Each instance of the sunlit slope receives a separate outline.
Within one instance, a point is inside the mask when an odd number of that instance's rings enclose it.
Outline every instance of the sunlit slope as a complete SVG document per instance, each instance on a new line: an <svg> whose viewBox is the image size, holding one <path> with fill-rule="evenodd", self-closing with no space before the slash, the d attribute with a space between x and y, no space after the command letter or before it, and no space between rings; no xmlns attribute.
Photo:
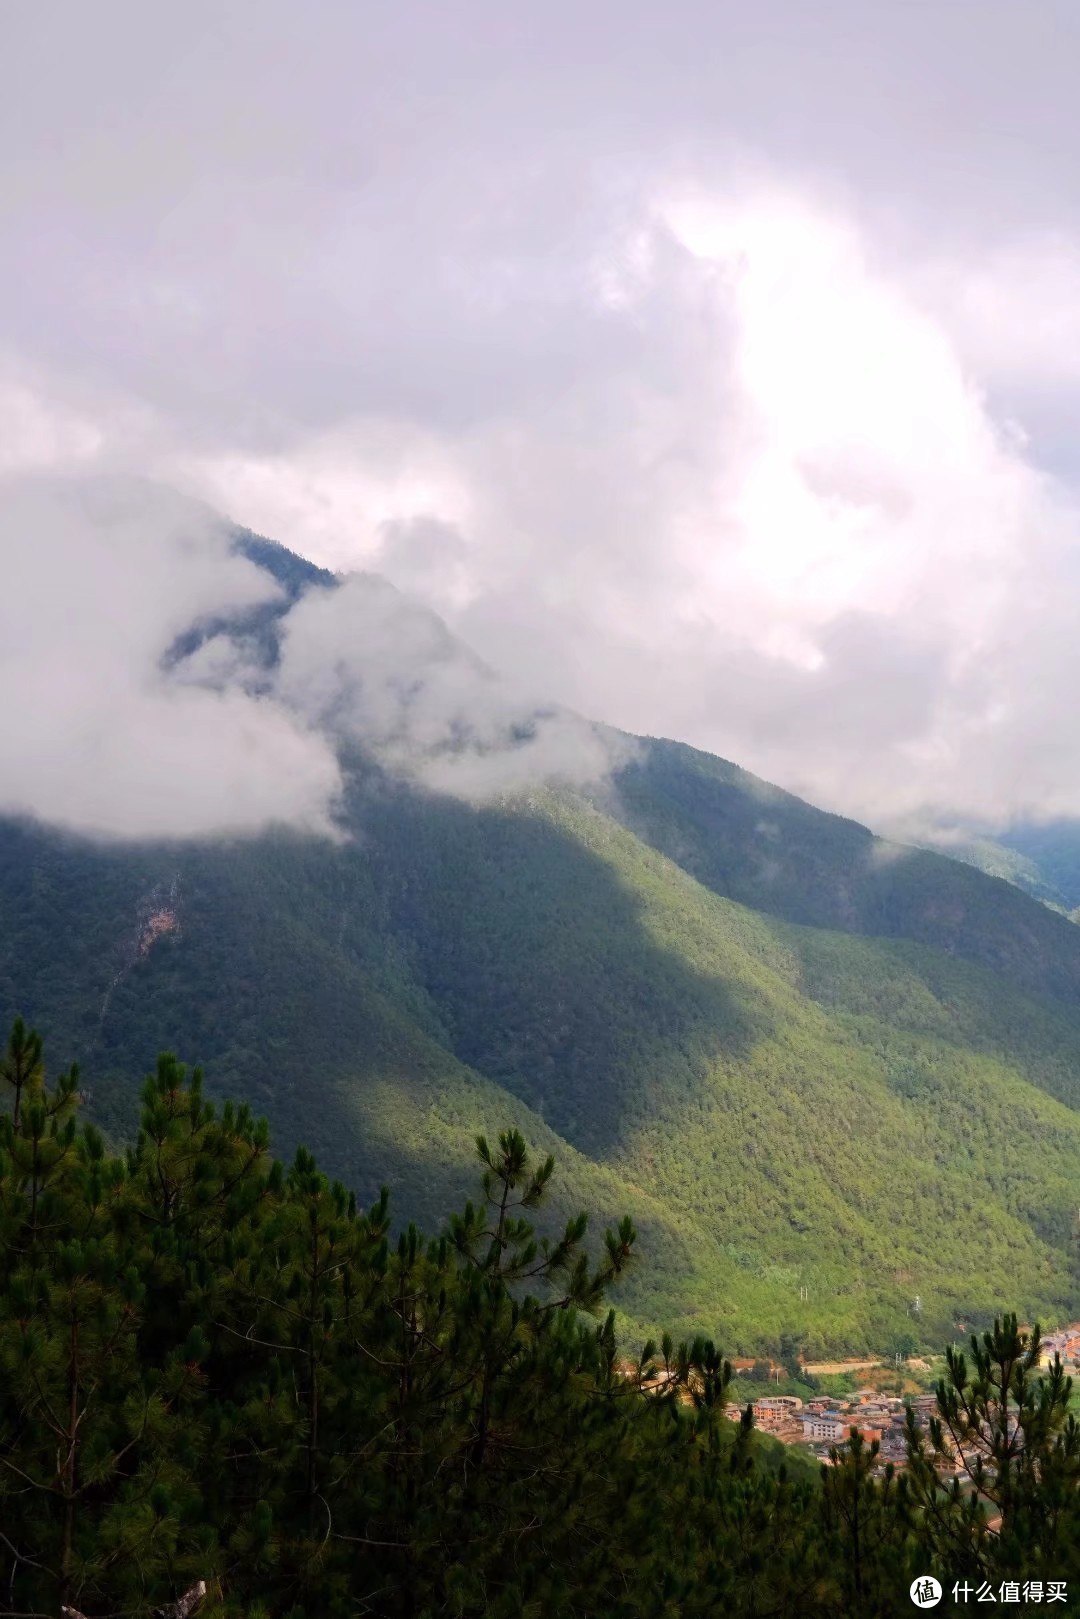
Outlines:
<svg viewBox="0 0 1080 1619"><path fill-rule="evenodd" d="M0 994L7 1015L16 1007L45 1031L53 1065L80 1060L84 1093L97 1120L118 1137L132 1118L142 1078L162 1048L172 1048L204 1065L211 1095L247 1099L270 1120L276 1149L287 1156L300 1140L312 1146L328 1172L341 1176L367 1200L388 1184L398 1214L435 1229L449 1210L478 1191L475 1135L517 1125L540 1155L555 1153L559 1165L549 1223L587 1206L604 1222L633 1209L648 1259L623 1302L653 1304L653 1280L662 1266L671 1275L670 1310L702 1261L697 1228L641 1187L630 1192L614 1170L577 1152L520 1099L455 1058L441 1035L432 1003L401 967L401 948L382 926L367 864L356 852L291 838L242 841L225 847L118 850L76 844L38 829L0 826ZM179 923L141 953L147 920L171 908Z"/></svg>
<svg viewBox="0 0 1080 1619"><path fill-rule="evenodd" d="M888 843L854 821L822 811L721 759L679 743L650 739L643 741L633 762L618 773L618 792L608 806L632 831L715 891L770 914L804 924L870 935L909 938L995 970L1026 990L1080 1005L1080 929L1015 885L1016 872L1004 869L999 877L936 852Z"/></svg>
<svg viewBox="0 0 1080 1619"><path fill-rule="evenodd" d="M562 1164L560 1203L634 1214L642 1232L642 1259L619 1301L634 1322L703 1328L739 1352L803 1332L812 1345L884 1348L911 1328L931 1339L1006 1304L1048 1317L1077 1306L1074 1224L1080 1151L1080 1025L1068 1005L1041 1006L994 973L908 941L874 939L794 925L719 896L586 801L542 791L481 809L368 781L351 806L356 838L341 846L292 836L134 851L73 845L32 828L7 827L0 838L0 991L7 1010L21 1009L48 1033L54 1060L80 1057L96 1115L118 1129L140 1076L163 1046L204 1063L213 1092L243 1096L268 1116L281 1151L304 1139L366 1198L386 1179L402 1215L434 1219L473 1187L472 1136L514 1122Z"/></svg>
<svg viewBox="0 0 1080 1619"><path fill-rule="evenodd" d="M387 909L457 1053L528 1103L583 1152L616 1168L629 1184L664 1197L722 1244L723 1270L705 1264L705 1292L685 1279L687 1305L703 1322L748 1320L777 1332L797 1318L810 1329L872 1334L884 1318L896 1323L918 1294L924 1318L993 1309L1026 1277L1031 1305L1062 1307L1073 1291L1071 1208L1080 1134L1071 1101L1080 1067L1080 1032L1066 1011L1048 1014L990 974L926 949L792 928L723 900L587 805L536 794L527 812L519 803L479 816L454 805L432 814L386 818L377 867L396 892Z"/></svg>

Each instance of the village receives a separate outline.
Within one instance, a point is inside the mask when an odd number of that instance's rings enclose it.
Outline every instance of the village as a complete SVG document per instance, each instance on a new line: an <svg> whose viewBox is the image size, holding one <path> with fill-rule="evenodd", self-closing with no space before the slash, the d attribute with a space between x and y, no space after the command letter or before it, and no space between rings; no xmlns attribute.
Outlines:
<svg viewBox="0 0 1080 1619"><path fill-rule="evenodd" d="M831 1450L846 1440L855 1428L867 1444L879 1443L878 1469L892 1463L898 1470L906 1464L907 1411L910 1406L917 1426L925 1429L938 1407L935 1393L891 1394L870 1386L845 1395L823 1393L805 1400L791 1394L762 1395L751 1401L755 1427L784 1443L802 1446L825 1465L831 1465ZM1040 1365L1047 1368L1058 1354L1068 1370L1080 1373L1080 1322L1043 1336ZM963 1459L956 1454L951 1461L938 1464L943 1475L965 1480L967 1475ZM726 1413L732 1421L740 1421L745 1407L734 1400ZM851 1362L850 1366L869 1370L874 1362ZM737 1372L747 1363L736 1363ZM913 1362L923 1368L926 1362Z"/></svg>
<svg viewBox="0 0 1080 1619"><path fill-rule="evenodd" d="M855 1428L867 1443L879 1441L879 1466L890 1462L901 1468L906 1460L905 1437L908 1406L914 1410L917 1424L924 1425L937 1406L933 1393L908 1397L884 1395L869 1387L846 1397L823 1395L804 1401L793 1395L764 1396L752 1402L755 1427L785 1443L801 1445L829 1466L831 1449L844 1442ZM732 1421L741 1421L743 1409L733 1404L726 1413Z"/></svg>

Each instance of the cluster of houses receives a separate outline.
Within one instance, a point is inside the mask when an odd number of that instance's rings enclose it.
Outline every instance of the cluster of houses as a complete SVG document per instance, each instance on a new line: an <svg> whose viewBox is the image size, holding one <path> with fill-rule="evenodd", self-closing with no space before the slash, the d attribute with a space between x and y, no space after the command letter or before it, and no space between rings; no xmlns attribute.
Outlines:
<svg viewBox="0 0 1080 1619"><path fill-rule="evenodd" d="M936 1407L936 1395L928 1394L903 1399L868 1388L856 1391L849 1399L820 1395L805 1402L791 1395L763 1396L753 1402L755 1425L786 1443L806 1445L825 1462L830 1448L846 1441L853 1427L858 1430L866 1442L879 1441L879 1465L890 1462L902 1467L906 1458L907 1407L912 1407L917 1426L925 1428ZM1080 1371L1080 1323L1043 1336L1041 1364L1047 1366L1057 1354L1068 1367L1075 1365ZM958 1456L952 1464L942 1463L939 1469L963 1477L964 1467ZM727 1413L734 1420L741 1419L741 1410L733 1405Z"/></svg>
<svg viewBox="0 0 1080 1619"><path fill-rule="evenodd" d="M765 1396L753 1402L755 1426L786 1443L807 1445L824 1460L828 1459L828 1449L845 1441L854 1427L867 1442L879 1441L879 1461L903 1464L905 1457L905 1438L908 1406L912 1406L917 1424L923 1426L936 1408L936 1397L931 1394L905 1400L864 1389L845 1399L823 1396L806 1401L787 1395ZM739 1420L742 1414L736 1406L727 1413L734 1420Z"/></svg>
<svg viewBox="0 0 1080 1619"><path fill-rule="evenodd" d="M830 1462L830 1449L845 1443L854 1427L867 1443L879 1442L878 1467L905 1465L908 1408L912 1410L917 1427L925 1429L938 1404L934 1393L905 1398L885 1395L866 1387L847 1398L823 1395L806 1400L786 1394L764 1395L753 1401L754 1425L785 1443L804 1445L823 1462ZM1067 1366L1072 1362L1080 1372L1080 1323L1043 1337L1041 1364L1049 1365L1057 1353ZM967 1474L961 1457L934 1463L943 1474L964 1480ZM659 1393L674 1374L661 1372L643 1386ZM726 1415L734 1422L742 1420L743 1408L734 1400L728 1405ZM733 1361L735 1371L751 1370L754 1361ZM635 1369L629 1362L621 1368L627 1376L633 1376ZM946 1445L953 1448L946 1433Z"/></svg>
<svg viewBox="0 0 1080 1619"><path fill-rule="evenodd" d="M1053 1361L1054 1355L1058 1354L1063 1362L1080 1364L1080 1327L1073 1325L1058 1332L1045 1335L1042 1339L1042 1351L1041 1364L1048 1365Z"/></svg>

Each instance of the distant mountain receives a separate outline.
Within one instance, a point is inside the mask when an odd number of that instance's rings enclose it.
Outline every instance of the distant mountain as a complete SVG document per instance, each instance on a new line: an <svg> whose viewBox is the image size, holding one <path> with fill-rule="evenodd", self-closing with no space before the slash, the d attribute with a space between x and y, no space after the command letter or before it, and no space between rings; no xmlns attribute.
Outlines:
<svg viewBox="0 0 1080 1619"><path fill-rule="evenodd" d="M930 843L928 847L992 876L1004 879L1050 908L1066 915L1070 912L1060 891L1044 875L1034 860L1007 845L1002 839L971 833L951 832L937 844Z"/></svg>
<svg viewBox="0 0 1080 1619"><path fill-rule="evenodd" d="M1072 1004L1080 995L1080 931L1017 892L1016 872L974 871L942 851L902 846L877 837L859 823L819 810L728 763L673 741L650 741L640 759L619 773L619 815L629 827L711 889L759 910L803 924L861 934L912 939L1007 974L1012 982L1034 993L1059 997Z"/></svg>
<svg viewBox="0 0 1080 1619"><path fill-rule="evenodd" d="M1018 858L1028 863L1038 871L1041 880L1051 888L1056 898L1070 913L1080 910L1080 820L1059 819L1045 824L1023 824L1014 827L1000 838L1000 842Z"/></svg>
<svg viewBox="0 0 1080 1619"><path fill-rule="evenodd" d="M559 1160L567 1199L637 1219L643 1259L621 1296L632 1323L708 1329L733 1353L768 1347L792 1332L813 1347L884 1348L910 1330L933 1340L1009 1306L1050 1319L1076 1313L1080 1300L1076 1218L1080 1131L1080 929L1010 884L938 854L891 845L707 755L672 742L629 738L601 787L528 787L476 804L403 781L357 748L348 754L344 842L280 833L222 842L94 846L24 822L0 823L0 1009L22 1012L45 1032L54 1064L79 1059L93 1112L109 1130L124 1127L139 1078L163 1047L204 1064L212 1093L241 1095L268 1116L280 1150L304 1141L366 1197L388 1179L399 1211L433 1220L472 1186L472 1135L512 1121ZM334 587L334 579L261 538L241 533L236 543L295 594ZM277 606L244 627L268 665L276 658Z"/></svg>
<svg viewBox="0 0 1080 1619"><path fill-rule="evenodd" d="M1080 821L1063 819L1044 823L1020 823L993 836L949 829L932 848L992 876L999 876L1075 923L1080 921Z"/></svg>

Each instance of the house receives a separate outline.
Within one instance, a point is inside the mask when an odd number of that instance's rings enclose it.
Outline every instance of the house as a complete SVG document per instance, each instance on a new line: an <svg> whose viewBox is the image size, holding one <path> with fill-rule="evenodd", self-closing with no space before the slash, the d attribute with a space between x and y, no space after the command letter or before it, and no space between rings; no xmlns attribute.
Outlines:
<svg viewBox="0 0 1080 1619"><path fill-rule="evenodd" d="M789 1416L801 1411L803 1403L798 1397L784 1395L763 1397L753 1403L754 1418L759 1421L774 1420L782 1420L784 1416Z"/></svg>
<svg viewBox="0 0 1080 1619"><path fill-rule="evenodd" d="M888 1408L878 1401L860 1403L857 1409L856 1414L860 1422L877 1423L887 1422L891 1414Z"/></svg>
<svg viewBox="0 0 1080 1619"><path fill-rule="evenodd" d="M785 1423L789 1423L802 1408L802 1400L793 1396L772 1396L759 1398L753 1404L753 1413L755 1421L760 1427L775 1430Z"/></svg>
<svg viewBox="0 0 1080 1619"><path fill-rule="evenodd" d="M882 1436L880 1456L882 1461L902 1462L906 1460L906 1447L904 1436L893 1430L889 1430Z"/></svg>
<svg viewBox="0 0 1080 1619"><path fill-rule="evenodd" d="M834 1411L822 1413L804 1414L799 1418L802 1429L802 1439L804 1443L820 1441L842 1441L847 1435L847 1426L842 1416Z"/></svg>

